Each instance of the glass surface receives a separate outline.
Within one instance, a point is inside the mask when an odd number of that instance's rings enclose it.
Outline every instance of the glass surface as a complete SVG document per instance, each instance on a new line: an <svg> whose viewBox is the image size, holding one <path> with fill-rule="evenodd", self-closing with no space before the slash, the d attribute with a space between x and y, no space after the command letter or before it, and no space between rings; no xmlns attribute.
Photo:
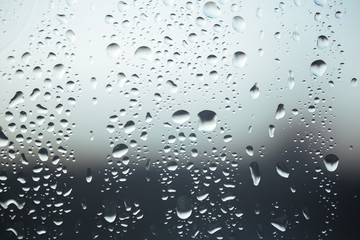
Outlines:
<svg viewBox="0 0 360 240"><path fill-rule="evenodd" d="M360 74L358 59L360 52L358 25L360 21L360 2L355 0L242 0L193 0L127 0L117 1L85 0L0 0L0 128L0 239L105 239L121 240L216 239L220 240L265 239L353 240L360 239L360 158Z"/></svg>

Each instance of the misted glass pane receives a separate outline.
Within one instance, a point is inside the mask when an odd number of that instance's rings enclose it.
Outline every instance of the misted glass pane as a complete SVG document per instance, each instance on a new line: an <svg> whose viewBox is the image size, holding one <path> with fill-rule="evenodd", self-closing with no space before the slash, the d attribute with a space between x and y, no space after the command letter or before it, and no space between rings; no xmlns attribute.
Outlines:
<svg viewBox="0 0 360 240"><path fill-rule="evenodd" d="M0 240L33 239L167 240L174 239L212 239L223 240L264 239L355 240L360 238L360 160L360 93L358 57L360 53L358 26L360 22L360 2L337 0L121 0L0 0L0 158Z"/></svg>

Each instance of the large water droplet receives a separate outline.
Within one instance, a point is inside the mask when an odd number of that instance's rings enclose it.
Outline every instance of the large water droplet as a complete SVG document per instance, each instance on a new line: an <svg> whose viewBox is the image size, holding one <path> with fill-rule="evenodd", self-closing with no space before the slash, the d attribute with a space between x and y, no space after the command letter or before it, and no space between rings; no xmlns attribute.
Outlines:
<svg viewBox="0 0 360 240"><path fill-rule="evenodd" d="M285 213L271 220L271 223L274 227L280 231L284 232L286 231L286 227L287 227L288 222L287 218L288 220L287 213L286 215Z"/></svg>
<svg viewBox="0 0 360 240"><path fill-rule="evenodd" d="M198 113L199 122L199 125L198 130L201 131L211 131L215 129L216 127L216 121L217 117L216 113L210 110L204 110Z"/></svg>
<svg viewBox="0 0 360 240"><path fill-rule="evenodd" d="M113 149L112 156L116 158L120 158L124 156L128 151L128 146L124 144L120 144L116 145Z"/></svg>
<svg viewBox="0 0 360 240"><path fill-rule="evenodd" d="M110 202L106 201L104 205L105 205L104 214L104 218L107 222L111 223L115 221L117 213L117 204L114 202Z"/></svg>
<svg viewBox="0 0 360 240"><path fill-rule="evenodd" d="M287 168L285 164L281 162L278 162L276 165L276 170L279 175L280 176L284 178L288 178L289 177L289 173Z"/></svg>
<svg viewBox="0 0 360 240"><path fill-rule="evenodd" d="M240 51L233 53L233 55L232 62L233 66L237 68L241 68L244 67L247 61L247 56L244 52Z"/></svg>
<svg viewBox="0 0 360 240"><path fill-rule="evenodd" d="M47 149L43 148L41 148L38 153L39 159L42 161L47 161L48 159L48 153Z"/></svg>
<svg viewBox="0 0 360 240"><path fill-rule="evenodd" d="M323 49L329 46L329 41L327 37L323 35L320 35L317 40L317 46L319 49Z"/></svg>
<svg viewBox="0 0 360 240"><path fill-rule="evenodd" d="M64 65L62 64L56 64L53 68L53 72L56 78L57 77L58 79L62 79L65 74L65 70L66 70Z"/></svg>
<svg viewBox="0 0 360 240"><path fill-rule="evenodd" d="M183 110L179 110L177 111L172 115L172 119L175 123L182 124L189 120L190 119L190 115L187 111Z"/></svg>
<svg viewBox="0 0 360 240"><path fill-rule="evenodd" d="M71 30L67 30L65 34L65 38L66 37L68 41L73 42L75 41L75 33Z"/></svg>
<svg viewBox="0 0 360 240"><path fill-rule="evenodd" d="M333 172L337 169L339 162L339 157L338 159L337 155L333 154L329 154L327 155L326 155L324 159L324 163L326 168L329 172Z"/></svg>
<svg viewBox="0 0 360 240"><path fill-rule="evenodd" d="M236 16L234 17L233 17L232 21L232 25L235 31L240 32L244 31L246 27L246 24L244 20L241 16Z"/></svg>
<svg viewBox="0 0 360 240"><path fill-rule="evenodd" d="M205 3L203 7L203 12L205 15L206 16L210 18L216 18L220 16L221 15L221 11L217 4L215 2L211 1Z"/></svg>
<svg viewBox="0 0 360 240"><path fill-rule="evenodd" d="M106 50L108 57L112 58L113 59L117 59L121 54L120 46L116 43L112 43L107 46Z"/></svg>
<svg viewBox="0 0 360 240"><path fill-rule="evenodd" d="M177 199L177 205L176 210L177 216L181 219L187 219L191 216L192 212L192 203L191 201L187 196L183 195Z"/></svg>
<svg viewBox="0 0 360 240"><path fill-rule="evenodd" d="M149 61L152 60L153 56L152 55L152 51L149 47L145 46L143 46L139 47L136 51L135 50L134 57L138 59L143 60Z"/></svg>
<svg viewBox="0 0 360 240"><path fill-rule="evenodd" d="M284 104L279 104L276 111L275 115L275 119L280 119L284 117L285 115L285 111Z"/></svg>
<svg viewBox="0 0 360 240"><path fill-rule="evenodd" d="M327 67L326 63L322 60L317 60L313 62L310 67L310 70L312 74L318 77L321 77L325 72Z"/></svg>
<svg viewBox="0 0 360 240"><path fill-rule="evenodd" d="M17 91L12 99L10 100L9 105L10 108L14 107L19 104L24 102L25 100L24 95L22 91Z"/></svg>

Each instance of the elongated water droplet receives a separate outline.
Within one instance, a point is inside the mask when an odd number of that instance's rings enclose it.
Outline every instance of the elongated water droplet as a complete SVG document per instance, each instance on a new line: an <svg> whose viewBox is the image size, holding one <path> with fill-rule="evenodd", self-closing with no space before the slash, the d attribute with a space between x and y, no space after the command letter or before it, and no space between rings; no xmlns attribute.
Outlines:
<svg viewBox="0 0 360 240"><path fill-rule="evenodd" d="M92 181L92 172L91 168L87 168L86 175L86 182L89 183Z"/></svg>
<svg viewBox="0 0 360 240"><path fill-rule="evenodd" d="M104 205L105 209L104 210L104 218L107 222L111 223L115 221L117 214L117 204L115 202L111 201L106 201Z"/></svg>
<svg viewBox="0 0 360 240"><path fill-rule="evenodd" d="M274 125L269 125L269 134L270 138L273 138L274 137L275 127Z"/></svg>
<svg viewBox="0 0 360 240"><path fill-rule="evenodd" d="M288 85L288 86L291 91L294 87L295 83L295 79L292 71L290 70L289 70Z"/></svg>
<svg viewBox="0 0 360 240"><path fill-rule="evenodd" d="M65 38L66 37L68 41L73 42L75 41L75 33L71 30L67 30L65 34Z"/></svg>
<svg viewBox="0 0 360 240"><path fill-rule="evenodd" d="M261 178L260 171L258 163L254 161L250 163L250 171L253 182L254 185L257 186L259 185Z"/></svg>
<svg viewBox="0 0 360 240"><path fill-rule="evenodd" d="M260 90L258 86L258 83L256 83L251 87L250 92L250 94L253 99L257 99L258 98L260 94Z"/></svg>
<svg viewBox="0 0 360 240"><path fill-rule="evenodd" d="M285 232L286 231L286 227L287 227L288 222L287 218L288 220L287 213L286 215L285 213L271 220L271 224L277 229L282 232Z"/></svg>
<svg viewBox="0 0 360 240"><path fill-rule="evenodd" d="M233 55L232 63L234 67L239 68L243 68L245 65L247 61L247 56L244 52L240 51L236 52Z"/></svg>
<svg viewBox="0 0 360 240"><path fill-rule="evenodd" d="M24 103L25 100L24 95L22 91L17 91L12 99L10 100L9 105L10 108L14 107L19 104Z"/></svg>
<svg viewBox="0 0 360 240"><path fill-rule="evenodd" d="M310 219L310 215L309 210L305 207L303 207L302 210L303 215L306 220L309 220Z"/></svg>
<svg viewBox="0 0 360 240"><path fill-rule="evenodd" d="M183 195L177 199L177 205L176 210L177 216L181 219L187 219L191 216L192 212L192 203L191 201L187 196Z"/></svg>
<svg viewBox="0 0 360 240"><path fill-rule="evenodd" d="M285 164L281 162L278 162L276 165L276 170L279 175L280 176L284 178L288 178L289 177L289 173L287 168Z"/></svg>
<svg viewBox="0 0 360 240"><path fill-rule="evenodd" d="M275 115L275 119L280 119L284 117L285 115L285 111L284 104L279 104L276 111Z"/></svg>

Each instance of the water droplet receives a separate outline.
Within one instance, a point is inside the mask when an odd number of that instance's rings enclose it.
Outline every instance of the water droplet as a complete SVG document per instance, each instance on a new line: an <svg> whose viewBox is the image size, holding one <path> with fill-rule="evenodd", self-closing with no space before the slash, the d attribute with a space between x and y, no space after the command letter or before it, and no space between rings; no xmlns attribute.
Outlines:
<svg viewBox="0 0 360 240"><path fill-rule="evenodd" d="M273 138L274 137L275 127L274 125L269 125L269 134L270 138Z"/></svg>
<svg viewBox="0 0 360 240"><path fill-rule="evenodd" d="M115 202L111 201L112 202L107 201L104 205L105 209L104 210L104 218L107 222L111 223L115 221L117 213L117 204Z"/></svg>
<svg viewBox="0 0 360 240"><path fill-rule="evenodd" d="M335 14L336 19L340 19L342 16L342 12L341 11L337 11Z"/></svg>
<svg viewBox="0 0 360 240"><path fill-rule="evenodd" d="M329 172L333 172L337 169L339 162L339 158L334 154L329 154L327 155L326 155L324 159L324 163L326 168Z"/></svg>
<svg viewBox="0 0 360 240"><path fill-rule="evenodd" d="M117 5L117 7L120 12L124 12L128 10L129 9L129 5L123 1L119 1Z"/></svg>
<svg viewBox="0 0 360 240"><path fill-rule="evenodd" d="M325 72L327 67L326 63L322 60L317 60L313 62L310 67L310 70L312 74L318 77L321 77Z"/></svg>
<svg viewBox="0 0 360 240"><path fill-rule="evenodd" d="M210 110L204 110L198 113L199 122L199 125L198 130L201 131L211 131L215 129L216 127L216 121L217 117L216 113Z"/></svg>
<svg viewBox="0 0 360 240"><path fill-rule="evenodd" d="M48 159L48 153L47 149L43 148L41 148L38 153L38 155L41 161L47 161Z"/></svg>
<svg viewBox="0 0 360 240"><path fill-rule="evenodd" d="M187 219L191 216L192 212L192 203L191 201L187 196L183 195L177 199L177 205L176 210L177 216L181 219Z"/></svg>
<svg viewBox="0 0 360 240"><path fill-rule="evenodd" d="M238 51L233 54L232 63L234 67L239 68L243 68L245 65L247 61L247 56L244 52Z"/></svg>
<svg viewBox="0 0 360 240"><path fill-rule="evenodd" d="M290 70L289 70L288 85L288 86L291 91L294 87L295 83L295 79L292 71Z"/></svg>
<svg viewBox="0 0 360 240"><path fill-rule="evenodd" d="M174 4L174 0L163 0L164 5L167 6L173 6Z"/></svg>
<svg viewBox="0 0 360 240"><path fill-rule="evenodd" d="M240 32L244 31L246 27L246 24L244 20L241 16L236 16L234 17L233 17L232 21L232 25L235 31Z"/></svg>
<svg viewBox="0 0 360 240"><path fill-rule="evenodd" d="M128 150L128 146L124 144L120 144L116 145L113 149L112 156L115 158L119 158L123 157L126 153L127 155Z"/></svg>
<svg viewBox="0 0 360 240"><path fill-rule="evenodd" d="M279 104L276 111L275 115L275 119L280 119L284 117L285 115L285 111L284 104Z"/></svg>
<svg viewBox="0 0 360 240"><path fill-rule="evenodd" d="M120 46L116 43L112 43L107 46L106 50L108 57L112 59L116 59L120 57L121 53L121 51Z"/></svg>
<svg viewBox="0 0 360 240"><path fill-rule="evenodd" d="M4 147L8 145L9 141L8 142L8 137L4 134L1 127L0 128L0 147Z"/></svg>
<svg viewBox="0 0 360 240"><path fill-rule="evenodd" d="M357 78L352 78L351 83L352 86L355 87L357 86L357 81L358 83Z"/></svg>
<svg viewBox="0 0 360 240"><path fill-rule="evenodd" d="M221 11L217 4L215 2L211 1L205 3L203 7L203 12L205 15L206 16L210 18L216 18L220 16L221 15Z"/></svg>
<svg viewBox="0 0 360 240"><path fill-rule="evenodd" d="M56 78L57 77L58 79L62 79L65 74L65 66L62 64L56 64L53 68L53 72Z"/></svg>
<svg viewBox="0 0 360 240"><path fill-rule="evenodd" d="M24 103L25 100L24 95L22 91L17 91L12 99L10 100L9 105L10 108L14 107L19 104Z"/></svg>
<svg viewBox="0 0 360 240"><path fill-rule="evenodd" d="M288 178L289 177L289 173L287 168L285 164L281 162L278 162L276 165L276 170L279 175L280 176L284 178Z"/></svg>
<svg viewBox="0 0 360 240"><path fill-rule="evenodd" d="M75 33L71 30L67 30L65 34L65 38L66 37L68 41L73 42L75 41Z"/></svg>
<svg viewBox="0 0 360 240"><path fill-rule="evenodd" d="M302 210L303 215L306 220L309 220L310 219L310 215L309 210L305 207L303 207Z"/></svg>
<svg viewBox="0 0 360 240"><path fill-rule="evenodd" d="M320 35L317 40L317 46L319 49L323 49L329 46L329 41L327 37L323 35Z"/></svg>
<svg viewBox="0 0 360 240"><path fill-rule="evenodd" d="M172 119L175 123L179 124L183 124L184 123L190 119L190 115L187 111L183 110L179 110L177 111L172 115Z"/></svg>
<svg viewBox="0 0 360 240"><path fill-rule="evenodd" d="M178 165L176 161L170 161L169 163L168 161L167 168L169 171L175 171L178 167Z"/></svg>
<svg viewBox="0 0 360 240"><path fill-rule="evenodd" d="M314 3L317 5L322 7L325 6L327 1L325 0L314 0Z"/></svg>
<svg viewBox="0 0 360 240"><path fill-rule="evenodd" d="M258 186L259 183L261 179L260 171L258 163L254 161L250 163L250 171L254 186Z"/></svg>
<svg viewBox="0 0 360 240"><path fill-rule="evenodd" d="M149 47L145 46L142 46L140 47L135 51L134 56L138 59L142 60L151 61L153 57L152 55L152 51Z"/></svg>
<svg viewBox="0 0 360 240"><path fill-rule="evenodd" d="M92 172L91 168L87 168L86 175L86 182L89 183L92 181Z"/></svg>
<svg viewBox="0 0 360 240"><path fill-rule="evenodd" d="M286 227L287 227L288 222L287 218L288 220L287 213L286 215L285 213L271 220L271 224L277 229L282 232L285 232L286 231Z"/></svg>
<svg viewBox="0 0 360 240"><path fill-rule="evenodd" d="M253 147L249 145L249 146L246 147L246 152L249 156L253 156L254 154Z"/></svg>
<svg viewBox="0 0 360 240"><path fill-rule="evenodd" d="M259 97L260 93L259 86L258 88L258 83L256 83L251 87L250 92L250 94L253 99L257 99Z"/></svg>

